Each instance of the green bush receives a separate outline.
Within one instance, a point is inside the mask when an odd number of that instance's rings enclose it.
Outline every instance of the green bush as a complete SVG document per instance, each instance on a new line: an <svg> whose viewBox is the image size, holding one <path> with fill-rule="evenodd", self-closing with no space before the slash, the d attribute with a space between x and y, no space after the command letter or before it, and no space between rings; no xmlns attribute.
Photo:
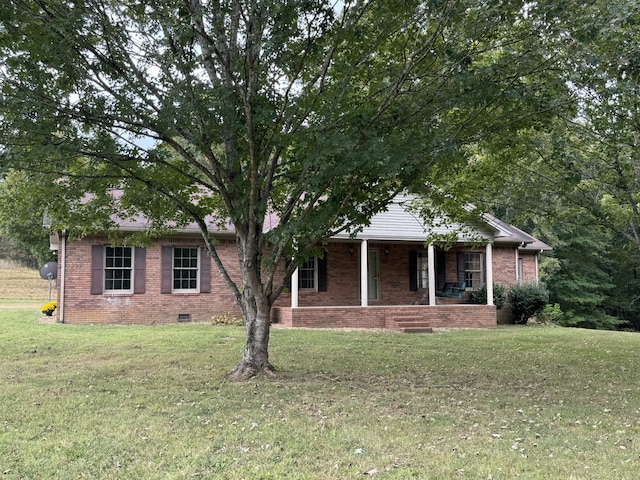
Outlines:
<svg viewBox="0 0 640 480"><path fill-rule="evenodd" d="M506 294L505 287L499 284L493 284L493 302L498 310L503 308L505 302ZM486 284L480 288L471 292L470 301L476 304L487 304L487 289Z"/></svg>
<svg viewBox="0 0 640 480"><path fill-rule="evenodd" d="M525 283L513 286L509 289L508 300L511 305L515 324L526 324L529 319L542 311L549 301L549 294L545 286L541 284L531 283Z"/></svg>
<svg viewBox="0 0 640 480"><path fill-rule="evenodd" d="M559 325L563 323L564 315L558 303L553 304L548 304L544 306L541 312L537 315L537 319L538 323L545 324L557 324Z"/></svg>

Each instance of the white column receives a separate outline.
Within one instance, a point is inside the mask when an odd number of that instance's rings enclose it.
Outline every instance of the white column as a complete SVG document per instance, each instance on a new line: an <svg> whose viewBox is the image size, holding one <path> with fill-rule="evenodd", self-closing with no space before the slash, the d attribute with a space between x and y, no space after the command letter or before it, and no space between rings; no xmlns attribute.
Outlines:
<svg viewBox="0 0 640 480"><path fill-rule="evenodd" d="M361 273L360 279L361 287L361 307L368 307L368 244L367 240L362 240L360 249L361 251L360 269Z"/></svg>
<svg viewBox="0 0 640 480"><path fill-rule="evenodd" d="M429 301L429 305L436 305L436 281L435 258L435 248L433 244L429 244L427 249L428 257L428 285Z"/></svg>
<svg viewBox="0 0 640 480"><path fill-rule="evenodd" d="M486 246L486 257L485 259L486 277L487 305L494 305L493 298L493 272L492 249L492 243L488 242Z"/></svg>
<svg viewBox="0 0 640 480"><path fill-rule="evenodd" d="M299 272L297 267L292 274L291 279L291 308L298 308L299 292L298 274Z"/></svg>

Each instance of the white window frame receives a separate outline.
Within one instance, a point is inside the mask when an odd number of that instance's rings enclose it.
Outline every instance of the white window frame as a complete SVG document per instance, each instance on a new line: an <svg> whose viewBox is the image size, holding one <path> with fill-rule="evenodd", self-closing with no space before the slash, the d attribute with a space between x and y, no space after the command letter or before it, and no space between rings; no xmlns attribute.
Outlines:
<svg viewBox="0 0 640 480"><path fill-rule="evenodd" d="M464 252L464 261L465 265L464 272L464 278L466 285L466 290L476 290L480 288L485 284L484 259L484 254L481 252ZM469 269L469 257L472 256L477 257L479 265L479 269ZM475 273L479 274L480 281L477 285L472 281L472 277L468 274Z"/></svg>
<svg viewBox="0 0 640 480"><path fill-rule="evenodd" d="M309 259L298 267L298 290L301 291L313 292L318 291L318 261L317 257L312 257L314 258ZM313 278L313 286L309 287L309 286L304 287L301 283L305 280L304 276L304 272L312 272ZM312 262L312 266L310 265Z"/></svg>
<svg viewBox="0 0 640 480"><path fill-rule="evenodd" d="M429 268L428 251L418 251L417 254L416 264L417 272L417 288L421 290L429 289Z"/></svg>
<svg viewBox="0 0 640 480"><path fill-rule="evenodd" d="M172 293L199 293L200 289L200 275L201 261L200 254L201 256L200 248L191 246L176 246L172 248L171 257L171 264L172 268L171 273L171 279ZM179 269L176 266L176 250L196 250L196 267L186 267L181 265ZM176 279L175 275L177 270L182 271L196 271L195 288L186 288L176 287L176 280L181 281L185 279Z"/></svg>
<svg viewBox="0 0 640 480"><path fill-rule="evenodd" d="M103 292L109 294L132 294L134 290L135 260L135 248L123 246L107 246L104 248L103 261ZM129 288L107 288L107 281L116 282L119 280L117 279L107 279L107 271L129 271ZM115 254L118 248L124 249L128 249L130 253L129 257L130 261L130 265L128 267L122 266L108 266L108 254L111 249L113 253L112 258L115 260L119 258L126 259L125 255L116 258Z"/></svg>

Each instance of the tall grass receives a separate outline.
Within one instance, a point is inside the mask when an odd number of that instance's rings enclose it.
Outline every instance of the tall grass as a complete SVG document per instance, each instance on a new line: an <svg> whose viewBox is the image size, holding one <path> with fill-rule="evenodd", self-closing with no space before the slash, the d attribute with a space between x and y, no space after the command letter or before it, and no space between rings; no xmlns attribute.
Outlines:
<svg viewBox="0 0 640 480"><path fill-rule="evenodd" d="M528 327L500 329L496 331L460 331L419 336L377 332L347 332L273 329L270 356L280 371L275 379L258 379L243 383L225 382L222 376L239 360L244 334L242 328L184 324L168 326L81 326L37 323L38 314L25 310L4 310L0 314L0 471L5 479L117 478L331 479L368 478L577 479L635 479L640 465L640 338L637 334Z"/></svg>
<svg viewBox="0 0 640 480"><path fill-rule="evenodd" d="M0 306L11 305L38 306L47 302L49 298L49 281L41 279L38 270L18 266L6 260L0 259ZM55 292L52 288L52 300L55 300Z"/></svg>

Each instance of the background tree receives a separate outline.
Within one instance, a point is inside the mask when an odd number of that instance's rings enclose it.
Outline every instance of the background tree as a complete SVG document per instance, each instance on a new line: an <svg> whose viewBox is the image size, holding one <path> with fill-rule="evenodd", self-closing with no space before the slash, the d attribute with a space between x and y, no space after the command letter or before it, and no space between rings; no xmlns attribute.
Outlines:
<svg viewBox="0 0 640 480"><path fill-rule="evenodd" d="M48 198L37 197L37 192L34 188L29 175L16 172L12 172L0 182L0 232L2 236L0 251L0 258L11 260L28 267L38 267L47 262L55 259L53 252L49 249L49 231L44 226L43 222L45 215Z"/></svg>
<svg viewBox="0 0 640 480"><path fill-rule="evenodd" d="M631 1L609 2L595 1L572 6L570 15L563 14L561 5L557 10L547 9L541 21L556 24L562 41L556 43L563 67L556 72L570 88L554 90L557 119L541 128L521 129L513 138L487 143L476 150L474 159L456 181L466 186L465 192L474 202L535 234L554 247L552 275L545 279L549 287L552 301L561 304L566 324L599 328L613 328L627 322L638 326L639 313L636 276L640 244L640 158L638 149L640 74L640 4Z"/></svg>
<svg viewBox="0 0 640 480"><path fill-rule="evenodd" d="M285 258L293 258L284 276L318 251L319 241L339 231L354 232L408 185L437 185L454 173L467 156L466 146L497 135L508 136L550 108L540 89L562 87L547 71L554 57L541 39L548 37L553 24L536 22L534 12L544 6L521 1L378 1L172 0L10 0L0 5L0 133L6 144L1 156L5 166L54 178L61 196L48 206L55 228L77 226L76 235L109 227L108 213L115 211L121 216L143 213L153 221L149 234L159 233L171 220L180 225L190 221L199 225L207 249L243 311L247 335L242 359L231 375L236 379L272 370L268 355L270 310L285 284L276 271ZM242 282L236 285L219 257L207 221L209 217L228 220L235 228ZM277 213L281 222L271 230L264 227L267 213ZM107 193L115 187L123 192L116 198Z"/></svg>

